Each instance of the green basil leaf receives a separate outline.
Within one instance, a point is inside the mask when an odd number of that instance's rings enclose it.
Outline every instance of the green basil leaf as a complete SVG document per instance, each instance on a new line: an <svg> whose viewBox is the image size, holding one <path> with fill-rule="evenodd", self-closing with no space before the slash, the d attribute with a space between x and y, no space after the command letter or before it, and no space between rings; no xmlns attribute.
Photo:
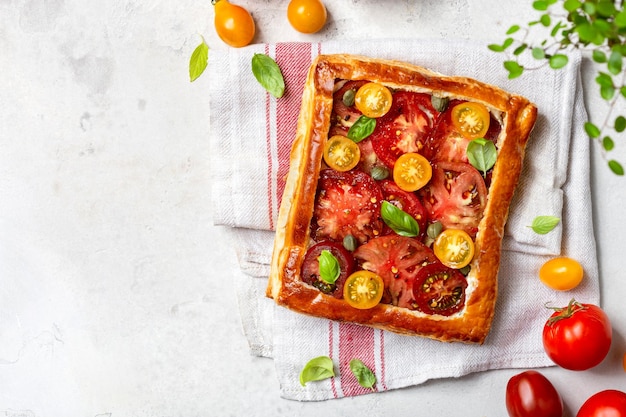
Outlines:
<svg viewBox="0 0 626 417"><path fill-rule="evenodd" d="M531 227L537 234L546 234L553 230L560 222L560 218L553 216L548 216L544 215L542 216L537 216L533 221Z"/></svg>
<svg viewBox="0 0 626 417"><path fill-rule="evenodd" d="M623 167L618 161L614 160L608 160L608 165L612 172L616 175L623 176L625 172Z"/></svg>
<svg viewBox="0 0 626 417"><path fill-rule="evenodd" d="M419 225L413 217L388 201L383 201L381 208L381 216L386 224L399 235L409 237L414 237L419 235Z"/></svg>
<svg viewBox="0 0 626 417"><path fill-rule="evenodd" d="M328 250L322 250L318 258L320 276L325 283L334 284L339 276L341 271L339 262L335 256Z"/></svg>
<svg viewBox="0 0 626 417"><path fill-rule="evenodd" d="M350 361L349 365L350 369L354 375L361 386L365 388L369 388L373 390L377 380L375 374L359 359L354 358Z"/></svg>
<svg viewBox="0 0 626 417"><path fill-rule="evenodd" d="M508 60L503 63L503 64L505 68L509 73L508 79L513 79L518 77L521 76L524 70L524 67L519 64L518 62L510 60Z"/></svg>
<svg viewBox="0 0 626 417"><path fill-rule="evenodd" d="M361 115L357 120L350 128L347 134L347 137L357 143L361 141L366 138L372 134L376 126L376 119Z"/></svg>
<svg viewBox="0 0 626 417"><path fill-rule="evenodd" d="M270 57L264 54L259 53L255 53L252 59L252 72L259 83L274 97L279 98L283 96L285 89L284 79L281 71L276 62Z"/></svg>
<svg viewBox="0 0 626 417"><path fill-rule="evenodd" d="M483 172L483 175L486 176L487 171L493 167L497 159L497 149L492 141L482 138L471 140L466 149L466 154L470 163L477 169Z"/></svg>
<svg viewBox="0 0 626 417"><path fill-rule="evenodd" d="M332 360L327 356L319 356L321 357L314 358L309 361L302 370L300 374L300 382L302 386L305 386L307 382L323 380L335 376L334 371L334 366Z"/></svg>
<svg viewBox="0 0 626 417"><path fill-rule="evenodd" d="M208 64L208 55L209 47L202 36L202 41L194 50L190 58L189 65L189 74L191 82L195 81L205 70Z"/></svg>

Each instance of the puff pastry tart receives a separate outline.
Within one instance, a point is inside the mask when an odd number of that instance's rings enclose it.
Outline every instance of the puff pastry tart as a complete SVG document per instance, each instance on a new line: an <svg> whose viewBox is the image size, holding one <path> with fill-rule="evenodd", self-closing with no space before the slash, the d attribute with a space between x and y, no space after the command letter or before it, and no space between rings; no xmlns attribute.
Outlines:
<svg viewBox="0 0 626 417"><path fill-rule="evenodd" d="M502 237L510 203L521 171L526 143L537 116L536 107L526 99L473 79L445 76L411 64L347 55L319 55L308 72L296 134L290 157L290 168L279 213L267 295L281 305L301 313L445 341L483 343L488 334L494 314Z"/></svg>

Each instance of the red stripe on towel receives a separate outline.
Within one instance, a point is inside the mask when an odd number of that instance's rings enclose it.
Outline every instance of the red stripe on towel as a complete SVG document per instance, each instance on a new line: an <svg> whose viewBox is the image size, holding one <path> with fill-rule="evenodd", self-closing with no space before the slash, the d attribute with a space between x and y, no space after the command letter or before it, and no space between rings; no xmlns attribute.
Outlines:
<svg viewBox="0 0 626 417"><path fill-rule="evenodd" d="M357 380L350 369L349 364L352 359L359 359L374 372L376 372L374 350L375 350L374 339L375 330L372 328L346 323L339 323L339 363L341 379L341 387L342 391L345 396L352 396L366 394L372 390L360 386Z"/></svg>

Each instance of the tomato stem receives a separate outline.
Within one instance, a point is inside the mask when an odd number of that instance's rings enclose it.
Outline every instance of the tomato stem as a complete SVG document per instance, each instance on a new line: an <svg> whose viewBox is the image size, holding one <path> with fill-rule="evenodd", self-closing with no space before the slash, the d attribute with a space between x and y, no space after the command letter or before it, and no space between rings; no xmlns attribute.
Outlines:
<svg viewBox="0 0 626 417"><path fill-rule="evenodd" d="M577 311L586 309L586 307L581 303L572 298L569 303L567 307L551 307L547 305L545 307L553 310L559 314L553 316L548 319L548 325L553 325L557 322L564 319L570 318Z"/></svg>

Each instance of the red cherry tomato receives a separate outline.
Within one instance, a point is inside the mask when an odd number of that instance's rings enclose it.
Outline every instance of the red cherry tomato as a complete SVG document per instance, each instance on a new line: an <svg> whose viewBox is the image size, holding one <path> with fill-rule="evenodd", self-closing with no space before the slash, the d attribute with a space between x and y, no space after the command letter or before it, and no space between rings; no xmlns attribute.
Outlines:
<svg viewBox="0 0 626 417"><path fill-rule="evenodd" d="M510 417L562 417L563 413L563 402L558 392L549 380L542 374L536 371L530 370L513 376L508 382L506 389L506 407Z"/></svg>
<svg viewBox="0 0 626 417"><path fill-rule="evenodd" d="M461 310L465 304L465 291L467 287L467 282L462 273L455 269L449 268L439 263L433 263L420 269L416 277L413 287L413 294L415 298L415 302L419 310L427 314L436 314L446 316L451 315Z"/></svg>
<svg viewBox="0 0 626 417"><path fill-rule="evenodd" d="M582 406L575 417L626 417L626 393L616 390L605 390L592 395Z"/></svg>
<svg viewBox="0 0 626 417"><path fill-rule="evenodd" d="M556 309L544 326L543 333L543 345L547 354L557 365L570 370L586 370L598 365L606 356L610 348L612 337L612 329L609 319L602 309L592 304L582 304L572 300L567 307Z"/></svg>
<svg viewBox="0 0 626 417"><path fill-rule="evenodd" d="M214 23L216 31L219 37L227 44L234 47L242 47L251 43L255 34L255 23L250 13L245 8L231 3L227 0L211 0L215 7L215 16Z"/></svg>

